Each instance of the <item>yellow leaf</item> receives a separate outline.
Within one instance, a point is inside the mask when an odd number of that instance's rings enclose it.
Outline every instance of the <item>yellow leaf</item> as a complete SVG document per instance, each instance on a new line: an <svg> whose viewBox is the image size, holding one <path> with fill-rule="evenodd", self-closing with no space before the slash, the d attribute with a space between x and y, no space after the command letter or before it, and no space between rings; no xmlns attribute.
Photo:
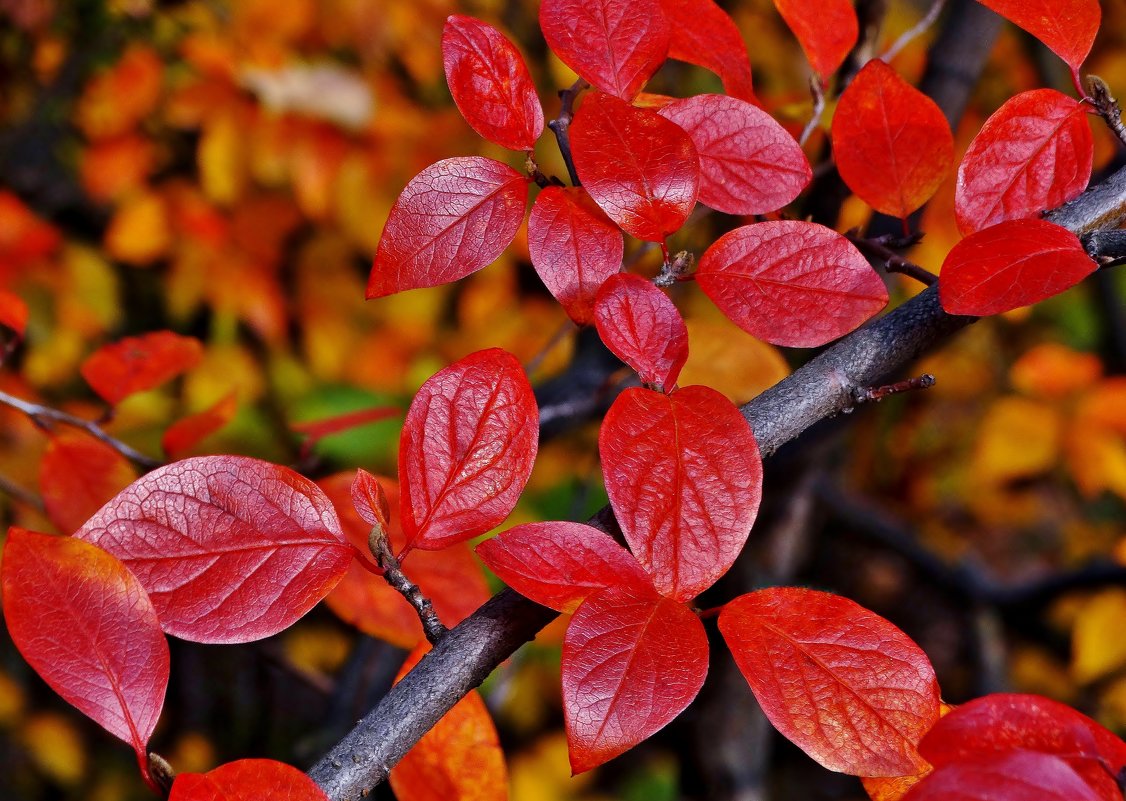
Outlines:
<svg viewBox="0 0 1126 801"><path fill-rule="evenodd" d="M1126 618L1126 589L1114 588L1099 593L1089 599L1083 607L1075 623L1072 633L1072 660L1071 671L1076 681L1086 684L1102 677L1126 665L1126 638L1121 637L1123 622Z"/></svg>
<svg viewBox="0 0 1126 801"><path fill-rule="evenodd" d="M1065 455L1070 474L1080 492L1087 498L1094 498L1106 491L1111 491L1126 499L1126 445L1120 436L1098 424L1090 423L1080 417L1068 427L1065 439Z"/></svg>
<svg viewBox="0 0 1126 801"><path fill-rule="evenodd" d="M13 726L22 715L26 700L22 688L5 673L0 673L0 726L5 728Z"/></svg>
<svg viewBox="0 0 1126 801"><path fill-rule="evenodd" d="M245 124L235 113L221 113L213 116L206 124L200 141L197 157L201 185L207 197L219 206L231 206L242 196L246 184L247 172L246 166L248 155L246 151Z"/></svg>
<svg viewBox="0 0 1126 801"><path fill-rule="evenodd" d="M145 266L165 256L171 244L172 235L167 206L163 198L153 191L142 191L128 197L116 211L105 234L105 249L113 259L137 266Z"/></svg>
<svg viewBox="0 0 1126 801"><path fill-rule="evenodd" d="M42 713L28 719L22 730L20 738L38 769L59 784L69 787L77 785L83 778L86 771L86 754L83 742L71 721L64 716L52 713Z"/></svg>
<svg viewBox="0 0 1126 801"><path fill-rule="evenodd" d="M690 317L686 322L689 334L690 352L678 382L683 386L701 384L716 389L734 402L741 403L749 400L787 376L789 372L788 365L776 348L753 337L726 320L705 320Z"/></svg>
<svg viewBox="0 0 1126 801"><path fill-rule="evenodd" d="M1061 423L1059 416L1055 409L1043 403L1019 397L1003 397L993 403L982 422L971 469L975 481L994 484L1044 473L1053 467L1058 457Z"/></svg>

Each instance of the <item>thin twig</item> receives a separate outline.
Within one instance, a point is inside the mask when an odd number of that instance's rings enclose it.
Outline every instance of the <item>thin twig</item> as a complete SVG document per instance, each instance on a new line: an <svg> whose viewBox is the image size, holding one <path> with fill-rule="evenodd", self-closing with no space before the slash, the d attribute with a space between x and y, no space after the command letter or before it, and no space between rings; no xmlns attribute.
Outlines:
<svg viewBox="0 0 1126 801"><path fill-rule="evenodd" d="M900 36L880 57L882 61L889 62L896 56L912 41L927 31L936 21L941 14L948 0L936 0L923 18L913 27Z"/></svg>
<svg viewBox="0 0 1126 801"><path fill-rule="evenodd" d="M819 77L815 75L810 77L809 84L811 95L813 99L813 105L811 117L803 130L799 139L799 145L804 146L810 136L819 125L825 106L824 88Z"/></svg>
<svg viewBox="0 0 1126 801"><path fill-rule="evenodd" d="M900 239L889 239L885 237L866 238L859 235L858 229L854 229L844 234L866 257L879 261L888 272L906 275L928 286L934 285L938 281L938 277L924 268L902 257L891 248L889 244L907 247L918 241L917 235Z"/></svg>
<svg viewBox="0 0 1126 801"><path fill-rule="evenodd" d="M410 580L402 570L399 562L392 551L382 528L376 525L371 531L369 538L369 547L378 564L383 570L383 576L390 585L404 597L416 612L428 641L433 645L448 631L438 617L431 602L414 582Z"/></svg>
<svg viewBox="0 0 1126 801"><path fill-rule="evenodd" d="M874 402L880 401L887 397L904 392L932 388L937 380L930 374L923 375L890 384L873 387L858 388L853 391L853 398L857 403Z"/></svg>
<svg viewBox="0 0 1126 801"><path fill-rule="evenodd" d="M552 130L556 138L560 152L564 161L573 184L577 186L581 184L574 165L569 138L569 126L573 120L575 100L582 91L591 85L580 77L568 89L560 91L561 107L559 115L548 123L548 127Z"/></svg>
<svg viewBox="0 0 1126 801"><path fill-rule="evenodd" d="M40 512L45 512L45 504L41 498L22 486L17 484L6 476L0 474L0 492L18 501L28 505Z"/></svg>
<svg viewBox="0 0 1126 801"><path fill-rule="evenodd" d="M1090 93L1089 99L1093 107L1103 119L1122 145L1126 147L1126 127L1123 123L1121 105L1111 93L1109 87L1103 79L1095 75L1087 75L1087 81Z"/></svg>

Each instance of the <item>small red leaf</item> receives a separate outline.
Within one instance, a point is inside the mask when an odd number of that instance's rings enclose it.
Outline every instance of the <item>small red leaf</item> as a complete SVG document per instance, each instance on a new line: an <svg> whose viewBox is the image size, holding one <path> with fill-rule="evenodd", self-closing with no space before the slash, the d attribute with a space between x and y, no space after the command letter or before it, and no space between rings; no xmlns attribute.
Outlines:
<svg viewBox="0 0 1126 801"><path fill-rule="evenodd" d="M61 533L70 534L78 529L107 502L138 477L136 471L128 460L112 447L87 435L76 432L64 431L52 436L40 464L39 486L47 515Z"/></svg>
<svg viewBox="0 0 1126 801"><path fill-rule="evenodd" d="M855 194L879 212L905 218L927 201L944 181L953 163L953 138L948 122L934 101L906 82L890 67L877 58L868 62L843 93L833 117L831 132L834 159L842 179Z"/></svg>
<svg viewBox="0 0 1126 801"><path fill-rule="evenodd" d="M384 229L370 275L366 296L372 299L411 289L434 286L455 281L485 267L499 257L512 241L523 220L527 194L527 179L505 164L484 157L459 157L440 161L424 170L409 182L393 206Z"/></svg>
<svg viewBox="0 0 1126 801"><path fill-rule="evenodd" d="M668 53L669 57L701 66L714 72L721 78L727 94L748 102L757 103L753 87L751 66L745 41L731 17L712 0L660 0L660 5L671 27L672 35Z"/></svg>
<svg viewBox="0 0 1126 801"><path fill-rule="evenodd" d="M707 673L708 645L703 625L694 612L682 604L628 587L611 587L593 592L577 611L568 626L562 654L562 694L572 773L583 773L623 753L664 727L683 711L699 692Z"/></svg>
<svg viewBox="0 0 1126 801"><path fill-rule="evenodd" d="M161 712L169 675L169 650L154 608L140 583L121 562L103 550L71 537L53 537L12 527L4 545L2 567L3 607L8 633L24 658L58 694L115 736L132 745L143 773L147 776L147 745Z"/></svg>
<svg viewBox="0 0 1126 801"><path fill-rule="evenodd" d="M231 392L215 404L196 414L185 417L172 424L162 435L162 449L171 460L180 458L211 434L225 427L234 417L237 411L237 392Z"/></svg>
<svg viewBox="0 0 1126 801"><path fill-rule="evenodd" d="M652 593L652 585L635 558L608 535L590 526L569 522L547 522L518 525L477 546L476 552L494 573L512 588L534 601L564 613L572 613L586 597L596 590L618 585Z"/></svg>
<svg viewBox="0 0 1126 801"><path fill-rule="evenodd" d="M1086 187L1091 175L1093 159L1093 138L1087 119L1086 106L1052 89L1040 89L1022 93L1009 100L988 119L972 142L959 167L955 204L957 222L962 234L969 234L1006 220L1034 217L1079 195Z"/></svg>
<svg viewBox="0 0 1126 801"><path fill-rule="evenodd" d="M1078 70L1090 51L1101 22L1101 10L1098 0L979 0L982 4L1008 19L1037 38L1062 59L1074 70Z"/></svg>
<svg viewBox="0 0 1126 801"><path fill-rule="evenodd" d="M663 291L641 276L620 272L606 281L597 296L595 307L595 323L602 341L614 354L638 373L643 383L656 386L663 391L671 391L688 356L688 335L687 328L677 308Z"/></svg>
<svg viewBox="0 0 1126 801"><path fill-rule="evenodd" d="M402 485L401 512L407 547L434 550L481 535L503 522L514 507L528 480L538 447L538 407L524 371L514 356L500 349L488 349L470 355L432 376L420 389L410 406L400 441L399 475Z"/></svg>
<svg viewBox="0 0 1126 801"><path fill-rule="evenodd" d="M1004 222L973 234L957 244L946 257L940 274L939 295L943 307L948 313L981 316L1001 313L1044 300L1069 288L1097 269L1097 265L1087 254L1076 236L1062 227L1040 219L1024 219Z"/></svg>
<svg viewBox="0 0 1126 801"><path fill-rule="evenodd" d="M699 188L699 160L690 137L678 126L650 110L634 107L610 95L597 93L585 99L571 126L571 138L576 169L587 191L612 220L633 236L647 241L660 241L681 227L695 205Z"/></svg>
<svg viewBox="0 0 1126 801"><path fill-rule="evenodd" d="M388 499L382 484L372 474L365 470L358 469L350 490L352 506L361 519L371 527L379 527L385 532L390 530L390 512Z"/></svg>
<svg viewBox="0 0 1126 801"><path fill-rule="evenodd" d="M753 336L774 344L792 347L816 347L850 332L881 310L889 301L886 287L867 261L845 237L821 225L799 221L771 221L737 228L721 237L703 255L696 274L698 284L727 317Z"/></svg>
<svg viewBox="0 0 1126 801"><path fill-rule="evenodd" d="M745 101L720 95L704 94L677 101L662 108L659 113L685 130L691 138L700 158L700 202L724 213L741 215L762 214L776 211L794 200L811 180L812 171L801 148L789 133L765 111Z"/></svg>
<svg viewBox="0 0 1126 801"><path fill-rule="evenodd" d="M528 222L528 245L531 262L547 288L577 324L583 325L592 322L595 295L605 280L621 270L624 247L624 239L621 231L590 198L582 187L561 187L549 186L541 191L534 204Z"/></svg>
<svg viewBox="0 0 1126 801"><path fill-rule="evenodd" d="M901 776L916 773L925 765L915 746L940 716L939 687L927 655L896 626L843 597L805 589L777 587L746 594L728 603L720 614L719 627L737 663L768 719L779 731L827 769L862 776Z"/></svg>
<svg viewBox="0 0 1126 801"><path fill-rule="evenodd" d="M398 416L402 413L400 407L371 407L316 420L291 423L289 427L294 432L309 438L302 445L308 449L325 437L375 422Z"/></svg>
<svg viewBox="0 0 1126 801"><path fill-rule="evenodd" d="M167 801L261 801L266 798L272 801L328 801L328 797L312 780L298 769L283 763L261 759L246 759L222 765L204 774L183 773L177 775Z"/></svg>
<svg viewBox="0 0 1126 801"><path fill-rule="evenodd" d="M1086 784L1066 762L1054 756L1034 752L1014 751L999 757L987 759L975 759L945 766L933 772L910 790L902 801L1107 801Z"/></svg>
<svg viewBox="0 0 1126 801"><path fill-rule="evenodd" d="M159 331L136 337L128 337L100 348L85 360L80 369L81 374L90 386L109 404L115 405L131 394L152 389L193 368L201 361L204 352L198 339L178 335L170 331Z"/></svg>
<svg viewBox="0 0 1126 801"><path fill-rule="evenodd" d="M331 503L316 485L287 468L246 457L212 456L182 460L146 474L108 503L74 535L117 555L147 589L166 632L182 639L208 643L236 643L261 639L283 630L305 614L337 584L352 559L353 549L344 536Z"/></svg>
<svg viewBox="0 0 1126 801"><path fill-rule="evenodd" d="M815 72L825 81L838 69L857 42L859 34L859 27L855 8L850 0L773 0L776 8L798 40Z"/></svg>
<svg viewBox="0 0 1126 801"><path fill-rule="evenodd" d="M543 111L525 62L516 47L495 28L479 20L467 16L451 15L447 19L442 38L443 61L448 85L456 105L470 126L482 137L512 150L531 151L543 129Z"/></svg>
<svg viewBox="0 0 1126 801"><path fill-rule="evenodd" d="M731 566L745 543L761 499L762 463L752 432L737 408L720 393L703 386L689 386L667 395L641 388L629 388L618 397L603 421L599 437L599 447L609 500L631 549L661 594L678 601L688 601L712 585Z"/></svg>
<svg viewBox="0 0 1126 801"><path fill-rule="evenodd" d="M626 100L632 100L665 60L670 41L670 29L657 0L543 0L540 6L539 21L547 44L564 63L598 89Z"/></svg>

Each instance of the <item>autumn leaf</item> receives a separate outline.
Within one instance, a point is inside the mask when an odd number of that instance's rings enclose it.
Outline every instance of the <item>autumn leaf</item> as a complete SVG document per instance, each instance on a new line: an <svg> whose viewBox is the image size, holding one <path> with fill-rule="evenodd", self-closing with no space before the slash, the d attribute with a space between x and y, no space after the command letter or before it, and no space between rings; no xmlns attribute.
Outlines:
<svg viewBox="0 0 1126 801"><path fill-rule="evenodd" d="M309 777L294 767L270 760L258 759L246 759L222 765L204 774L182 773L176 776L168 801L252 801L268 798L274 801L328 801L328 797Z"/></svg>
<svg viewBox="0 0 1126 801"><path fill-rule="evenodd" d="M81 372L88 384L109 404L116 405L130 395L154 388L191 369L200 363L203 353L202 344L195 338L182 336L170 331L158 331L135 337L128 337L100 348L82 363Z"/></svg>
<svg viewBox="0 0 1126 801"><path fill-rule="evenodd" d="M594 319L600 338L612 352L637 372L643 383L671 391L688 356L688 330L677 308L663 291L640 276L624 273L609 278L599 291L596 299Z"/></svg>
<svg viewBox="0 0 1126 801"><path fill-rule="evenodd" d="M735 98L753 103L758 103L753 87L751 66L746 44L741 33L730 16L712 0L660 0L660 5L672 29L668 57L701 66L717 74L722 80L725 92Z"/></svg>
<svg viewBox="0 0 1126 801"><path fill-rule="evenodd" d="M852 3L847 0L774 0L775 6L800 43L811 65L824 83L840 66L857 41L859 33L857 15Z"/></svg>
<svg viewBox="0 0 1126 801"><path fill-rule="evenodd" d="M1087 57L1099 28L1101 17L1099 0L979 0L982 4L1008 19L1040 40L1072 68L1077 71Z"/></svg>
<svg viewBox="0 0 1126 801"><path fill-rule="evenodd" d="M75 532L106 503L138 477L130 461L111 446L86 434L70 431L63 431L51 436L40 464L39 485L47 515L60 532L67 534Z"/></svg>

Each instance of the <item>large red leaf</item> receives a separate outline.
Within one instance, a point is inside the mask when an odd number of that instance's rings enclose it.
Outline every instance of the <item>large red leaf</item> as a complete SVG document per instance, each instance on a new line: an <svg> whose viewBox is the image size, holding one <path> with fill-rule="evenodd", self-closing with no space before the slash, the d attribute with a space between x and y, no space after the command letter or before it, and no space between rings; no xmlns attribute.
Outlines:
<svg viewBox="0 0 1126 801"><path fill-rule="evenodd" d="M539 21L547 44L563 62L598 89L626 100L633 99L666 58L670 42L670 28L657 0L543 0L540 6Z"/></svg>
<svg viewBox="0 0 1126 801"><path fill-rule="evenodd" d="M868 262L845 237L821 225L800 221L771 221L738 228L724 235L705 252L696 274L698 284L726 316L750 334L773 344L794 347L816 347L850 332L882 309L889 302L886 287Z"/></svg>
<svg viewBox="0 0 1126 801"><path fill-rule="evenodd" d="M601 339L614 354L638 373L643 383L657 386L664 391L671 391L688 356L688 330L677 308L665 293L649 281L635 274L621 273L608 279L598 293L595 308L595 323Z"/></svg>
<svg viewBox="0 0 1126 801"><path fill-rule="evenodd" d="M906 82L890 66L875 58L860 71L842 95L833 117L831 132L834 158L841 178L857 196L882 213L905 218L927 201L943 182L953 164L953 138L948 122L934 101Z"/></svg>
<svg viewBox="0 0 1126 801"><path fill-rule="evenodd" d="M436 550L482 534L503 522L514 507L530 475L538 446L538 410L533 393L521 366L514 356L500 349L488 349L470 355L432 376L418 391L408 411L400 442L399 477L402 484L401 511L407 551L413 548Z"/></svg>
<svg viewBox="0 0 1126 801"><path fill-rule="evenodd" d="M767 718L784 735L827 769L863 776L901 776L915 773L926 766L915 746L940 716L939 688L927 655L906 635L889 622L843 597L805 589L776 587L741 596L724 606L718 626Z"/></svg>
<svg viewBox="0 0 1126 801"><path fill-rule="evenodd" d="M1067 763L1055 756L1034 752L1015 751L995 758L971 760L948 765L933 772L910 790L902 801L1105 801Z"/></svg>
<svg viewBox="0 0 1126 801"><path fill-rule="evenodd" d="M568 625L562 656L562 694L572 773L583 773L623 753L661 729L687 707L699 692L707 673L708 645L704 627L694 612L682 604L628 587L611 587L594 592L581 605Z"/></svg>
<svg viewBox="0 0 1126 801"><path fill-rule="evenodd" d="M61 431L51 437L40 464L39 486L47 515L61 533L70 534L77 530L110 499L136 479L137 473L131 463L114 448L85 434L72 431Z"/></svg>
<svg viewBox="0 0 1126 801"><path fill-rule="evenodd" d="M1089 53L1101 22L1101 10L1098 0L978 0L984 5L1005 17L1037 38L1058 55L1076 71Z"/></svg>
<svg viewBox="0 0 1126 801"><path fill-rule="evenodd" d="M547 288L576 323L583 325L592 322L595 295L604 281L621 270L624 247L624 239L621 231L590 198L583 188L550 186L541 191L534 204L528 222L528 245L531 262Z"/></svg>
<svg viewBox="0 0 1126 801"><path fill-rule="evenodd" d="M568 522L520 524L477 546L476 552L495 574L512 588L536 602L565 613L572 613L586 597L598 589L619 585L634 588L641 592L652 591L652 585L635 558L607 534L584 524Z"/></svg>
<svg viewBox="0 0 1126 801"><path fill-rule="evenodd" d="M688 601L712 585L731 566L746 541L761 498L762 467L757 444L745 420L729 399L705 386L689 386L666 395L643 388L629 388L618 397L602 423L599 446L608 497L629 545L661 594L678 601Z"/></svg>
<svg viewBox="0 0 1126 801"><path fill-rule="evenodd" d="M507 797L507 772L497 733L487 708L478 692L470 691L433 726L390 772L389 781L398 801L505 801ZM399 672L396 683L414 667L430 648L424 642L410 654Z"/></svg>
<svg viewBox="0 0 1126 801"><path fill-rule="evenodd" d="M203 348L197 339L176 334L170 331L158 331L135 337L128 337L100 348L83 362L80 371L87 383L108 403L114 405L134 393L154 388L196 366L202 358Z"/></svg>
<svg viewBox="0 0 1126 801"><path fill-rule="evenodd" d="M402 291L452 282L483 268L499 257L512 241L523 219L527 195L527 179L505 164L484 157L459 157L442 160L428 167L408 183L392 208L380 240L366 292L368 299L381 297Z"/></svg>
<svg viewBox="0 0 1126 801"><path fill-rule="evenodd" d="M774 0L775 6L800 43L813 69L825 81L837 70L858 40L859 32L858 18L851 0Z"/></svg>
<svg viewBox="0 0 1126 801"><path fill-rule="evenodd" d="M919 744L920 754L937 768L972 759L993 759L1015 750L1034 751L1053 755L1065 761L1106 801L1120 801L1121 793L1114 778L1126 764L1126 743L1092 719L1065 705L1039 696L1016 694L995 694L976 699L956 708L936 723Z"/></svg>
<svg viewBox="0 0 1126 801"><path fill-rule="evenodd" d="M731 17L712 0L660 0L660 5L673 31L668 53L669 57L702 66L717 74L722 80L725 91L731 96L750 102L757 102L753 87L751 66L745 41Z"/></svg>
<svg viewBox="0 0 1126 801"><path fill-rule="evenodd" d="M270 636L288 627L324 597L345 573L355 551L345 538L330 501L316 485L287 468L247 457L207 456L175 462L143 476L106 505L74 535L117 555L134 573L150 595L165 631L182 639L208 643L246 642Z"/></svg>
<svg viewBox="0 0 1126 801"><path fill-rule="evenodd" d="M338 617L370 635L402 648L413 648L425 639L417 613L405 599L381 577L374 575L356 559L352 561L345 575L324 601ZM419 551L403 562L402 570L431 601L438 617L447 626L457 625L490 598L490 593L479 565L466 544L457 544L439 551ZM321 479L318 483L336 507L345 535L361 553L368 554L368 537L373 523L361 517L355 502L353 473L344 472ZM399 551L406 545L399 519L399 487L393 480L379 478L379 483L384 489L390 517L384 527L393 550Z"/></svg>
<svg viewBox="0 0 1126 801"><path fill-rule="evenodd" d="M628 233L642 240L660 241L681 227L694 207L699 189L699 160L690 137L678 126L648 109L637 108L610 95L597 93L585 99L571 126L571 139L576 170L589 194L608 216Z"/></svg>
<svg viewBox="0 0 1126 801"><path fill-rule="evenodd" d="M511 150L531 151L543 129L543 111L525 62L514 45L495 28L477 19L460 15L451 15L447 19L442 38L443 61L448 84L455 103L470 126L483 137Z"/></svg>
<svg viewBox="0 0 1126 801"><path fill-rule="evenodd" d="M982 316L1001 313L1049 298L1069 288L1097 269L1097 264L1087 255L1077 236L1062 227L1040 219L1024 219L1007 221L975 233L958 243L945 258L940 275L939 294L943 308L949 313Z"/></svg>
<svg viewBox="0 0 1126 801"><path fill-rule="evenodd" d="M4 545L2 567L3 608L8 633L24 658L60 696L135 749L141 770L147 776L147 745L162 708L169 675L169 650L151 601L140 583L121 562L103 550L71 537L53 537L12 527Z"/></svg>
<svg viewBox="0 0 1126 801"><path fill-rule="evenodd" d="M659 113L685 130L690 136L700 158L700 202L721 212L740 215L763 214L776 211L794 200L811 180L812 171L801 148L789 133L765 111L745 101L720 95L704 94L677 101L662 108Z"/></svg>
<svg viewBox="0 0 1126 801"><path fill-rule="evenodd" d="M1092 172L1093 138L1087 119L1086 106L1052 89L1039 89L1020 94L1008 101L990 117L973 140L959 167L955 204L957 223L963 234L969 234L1006 220L1032 217L1074 198L1086 188Z"/></svg>
<svg viewBox="0 0 1126 801"><path fill-rule="evenodd" d="M261 801L266 798L272 801L328 801L328 797L312 780L298 769L283 763L262 759L246 759L222 765L204 774L183 773L176 776L168 801Z"/></svg>

